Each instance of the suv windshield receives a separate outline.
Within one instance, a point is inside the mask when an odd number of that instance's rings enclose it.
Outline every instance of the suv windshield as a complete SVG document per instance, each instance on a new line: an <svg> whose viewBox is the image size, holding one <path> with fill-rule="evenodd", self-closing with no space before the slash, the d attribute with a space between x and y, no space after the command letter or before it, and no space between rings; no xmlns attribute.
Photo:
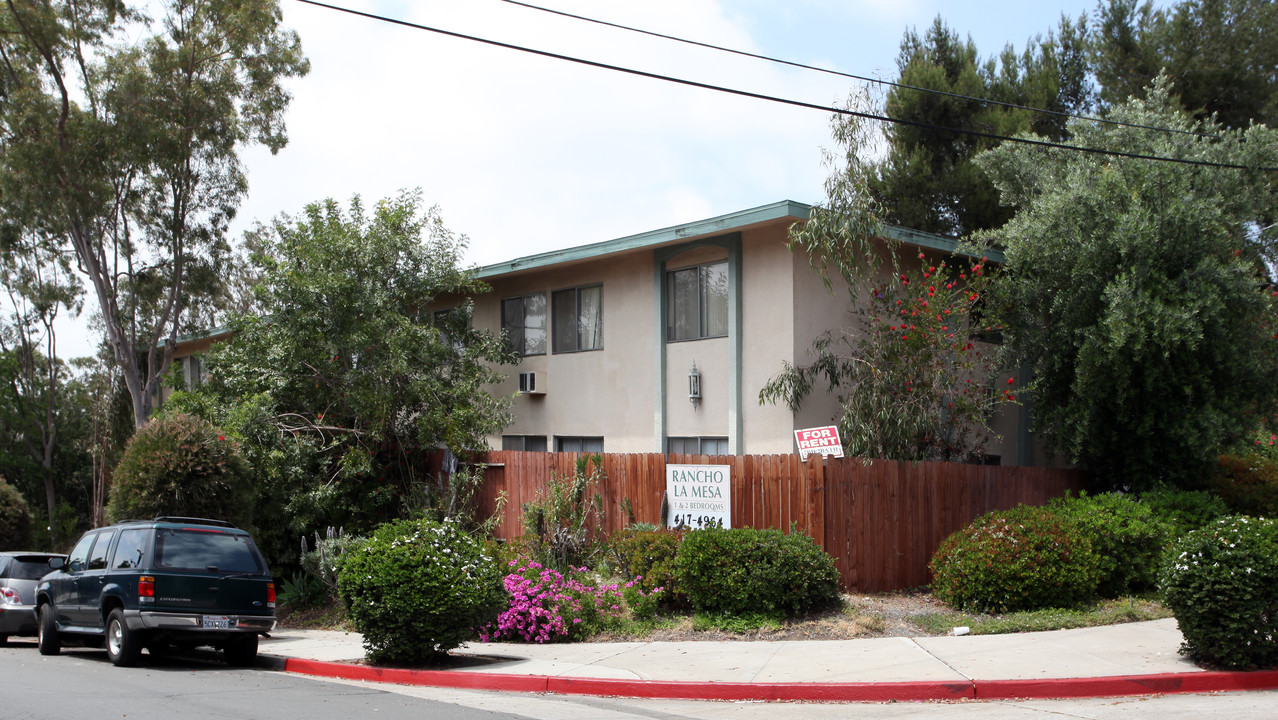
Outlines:
<svg viewBox="0 0 1278 720"><path fill-rule="evenodd" d="M229 534L213 531L162 529L157 531L154 562L159 568L260 574L264 571L252 549L247 535Z"/></svg>

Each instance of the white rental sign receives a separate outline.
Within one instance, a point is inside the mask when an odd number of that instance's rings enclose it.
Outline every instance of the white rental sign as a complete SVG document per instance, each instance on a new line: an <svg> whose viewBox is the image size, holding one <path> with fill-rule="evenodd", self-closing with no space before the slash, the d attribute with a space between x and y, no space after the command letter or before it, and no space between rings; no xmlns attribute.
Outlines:
<svg viewBox="0 0 1278 720"><path fill-rule="evenodd" d="M806 460L809 455L814 453L836 457L844 457L837 426L824 426L824 427L796 430L795 435L801 459Z"/></svg>
<svg viewBox="0 0 1278 720"><path fill-rule="evenodd" d="M681 526L691 529L701 529L712 526L730 529L731 495L731 465L675 465L666 465L666 490L669 506L669 513L666 520L668 528L676 528Z"/></svg>

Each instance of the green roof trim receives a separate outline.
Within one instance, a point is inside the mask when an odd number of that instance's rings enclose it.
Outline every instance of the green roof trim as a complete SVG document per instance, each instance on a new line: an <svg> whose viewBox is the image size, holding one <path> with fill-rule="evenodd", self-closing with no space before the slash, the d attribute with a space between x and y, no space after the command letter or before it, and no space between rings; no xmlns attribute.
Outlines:
<svg viewBox="0 0 1278 720"><path fill-rule="evenodd" d="M598 257L685 241L692 238L732 232L756 224L791 218L797 221L809 219L812 206L788 200L707 219L615 239L528 256L477 268L477 277L483 279ZM954 253L958 244L956 239L887 224L885 236L890 239L917 246ZM1004 259L1002 252L991 248L986 254L992 262L1002 263Z"/></svg>

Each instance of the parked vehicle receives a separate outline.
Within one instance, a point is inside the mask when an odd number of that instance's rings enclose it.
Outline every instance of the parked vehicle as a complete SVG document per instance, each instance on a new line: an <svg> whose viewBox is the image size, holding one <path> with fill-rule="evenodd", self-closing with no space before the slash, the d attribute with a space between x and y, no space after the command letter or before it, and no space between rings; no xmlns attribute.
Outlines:
<svg viewBox="0 0 1278 720"><path fill-rule="evenodd" d="M211 646L220 650L228 663L239 666L252 665L257 656L259 635L274 629L275 586L263 558L247 532L223 521L193 518L161 517L146 521L128 521L86 532L63 561L52 560L53 572L41 579L36 594L39 651L46 655L58 654L63 642L74 641L93 646L105 645L109 659L118 666L135 664L143 647L155 655L174 647Z"/></svg>
<svg viewBox="0 0 1278 720"><path fill-rule="evenodd" d="M52 553L6 551L0 553L0 645L6 644L9 636L35 636L37 632L37 619L35 609L36 588L40 578L51 571L49 560L56 558L65 558L61 555Z"/></svg>

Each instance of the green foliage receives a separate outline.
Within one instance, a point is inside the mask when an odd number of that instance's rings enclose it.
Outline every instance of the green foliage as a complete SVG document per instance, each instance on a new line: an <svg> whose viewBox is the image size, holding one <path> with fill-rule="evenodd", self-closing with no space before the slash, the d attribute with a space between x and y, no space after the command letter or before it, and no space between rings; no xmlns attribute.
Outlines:
<svg viewBox="0 0 1278 720"><path fill-rule="evenodd" d="M1257 453L1249 452L1238 455L1223 455L1218 458L1218 470L1208 481L1208 488L1224 502L1232 513L1278 519L1278 461Z"/></svg>
<svg viewBox="0 0 1278 720"><path fill-rule="evenodd" d="M871 285L846 278L856 289L850 299L859 327L826 333L812 345L813 363L799 367L789 363L760 390L760 402L784 402L797 413L804 399L825 383L843 408L838 421L846 455L907 461L930 460L969 461L980 457L992 433L987 425L997 404L1014 401L1014 380L995 382L996 363L991 348L984 340L1001 329L988 313L982 318L982 296L991 280L986 261L961 263L930 262L923 253L918 254L919 270L899 274L890 280Z"/></svg>
<svg viewBox="0 0 1278 720"><path fill-rule="evenodd" d="M112 521L170 515L222 519L246 526L251 519L252 491L249 485L250 473L234 442L209 423L190 415L176 414L154 420L134 434L114 472L107 514Z"/></svg>
<svg viewBox="0 0 1278 720"><path fill-rule="evenodd" d="M0 550L28 550L33 539L33 520L25 499L16 488L0 477Z"/></svg>
<svg viewBox="0 0 1278 720"><path fill-rule="evenodd" d="M1160 70L1168 74L1181 105L1201 118L1214 115L1219 122L1230 128L1246 128L1253 122L1271 127L1278 125L1278 79L1271 70L1278 64L1278 48L1272 40L1278 33L1278 6L1267 0L1184 0L1163 8L1140 0L1110 0L1099 3L1091 39L1090 63L1101 86L1101 99L1113 104L1124 102L1129 96L1144 97Z"/></svg>
<svg viewBox="0 0 1278 720"><path fill-rule="evenodd" d="M306 609L322 604L328 597L326 585L317 578L301 572L294 572L290 577L283 579L280 591L277 597L277 602L295 610Z"/></svg>
<svg viewBox="0 0 1278 720"><path fill-rule="evenodd" d="M1015 509L987 513L945 539L933 555L930 566L933 577L932 592L938 599L955 608L978 612L1005 612L1053 607L1075 607L1094 599L1101 576L1101 560L1088 534L1071 520L1045 508L1021 506Z"/></svg>
<svg viewBox="0 0 1278 720"><path fill-rule="evenodd" d="M1156 518L1168 525L1171 529L1169 538L1172 542L1190 531L1198 529L1220 518L1229 514L1229 509L1221 499L1206 491L1177 490L1164 488L1143 493L1139 497L1141 502L1149 507Z"/></svg>
<svg viewBox="0 0 1278 720"><path fill-rule="evenodd" d="M663 590L657 597L662 606L675 607L686 604L687 596L679 586L675 570L678 550L684 536L685 531L660 529L648 530L632 526L613 534L608 540L608 548L623 576L634 579L633 584L645 593L651 593L659 588ZM634 606L641 599L636 592L633 600L628 594L626 598L638 615L640 609Z"/></svg>
<svg viewBox="0 0 1278 720"><path fill-rule="evenodd" d="M694 610L705 613L734 616L761 614L773 616L794 616L831 605L838 598L838 574L832 558L824 553L808 535L771 530L708 528L687 533L676 554L675 572L679 586L685 591Z"/></svg>
<svg viewBox="0 0 1278 720"><path fill-rule="evenodd" d="M313 547L308 549L306 539L302 538L301 567L306 573L320 582L332 597L337 597L339 593L338 581L340 576L341 565L347 553L364 542L365 538L346 534L330 526L324 538L316 531Z"/></svg>
<svg viewBox="0 0 1278 720"><path fill-rule="evenodd" d="M1278 521L1237 516L1224 518L1185 536L1175 545L1171 559L1161 572L1159 583L1166 604L1173 612L1185 640L1181 650L1200 662L1231 669L1278 668L1278 552Z"/></svg>
<svg viewBox="0 0 1278 720"><path fill-rule="evenodd" d="M576 460L573 474L565 477L553 472L545 488L523 508L523 522L525 534L531 538L534 558L565 573L577 566L588 565L590 557L597 548L594 537L598 521L603 512L602 496L595 490L606 475L602 467L602 456L595 454L583 454Z"/></svg>
<svg viewBox="0 0 1278 720"><path fill-rule="evenodd" d="M1032 370L1033 421L1055 449L1083 469L1102 487L1140 491L1160 486L1191 487L1213 466L1217 450L1251 434L1278 401L1278 337L1275 333L1275 299L1268 289L1270 268L1278 266L1278 226L1271 222L1278 190L1260 170L1195 166L1018 146L1008 143L978 158L1018 214L1004 228L984 234L981 239L1005 248L1006 267L995 287L995 305L1005 309L1009 352ZM1174 107L1166 81L1158 81L1145 99L1113 108L1112 119L1135 125L1174 129L1178 132L1074 122L1070 144L1102 150L1259 167L1278 167L1278 131L1258 126L1235 132L1211 122L1195 122Z"/></svg>
<svg viewBox="0 0 1278 720"><path fill-rule="evenodd" d="M898 86L888 92L884 109L888 116L905 122L885 125L887 156L872 163L866 187L883 212L881 219L917 230L956 237L999 226L1012 216L1010 210L1000 206L998 190L972 161L978 153L997 144L998 140L939 130L935 126L973 130L1009 136L1029 130L1055 138L1064 136L1063 117L968 98L981 98L1064 113L1080 112L1089 103L1084 24L1062 17L1058 32L1032 40L1021 55L1009 45L997 56L981 59L971 38L964 41L939 16L921 37L915 30L907 31L900 45ZM837 122L854 125L865 121L848 117ZM930 94L913 88L940 91Z"/></svg>
<svg viewBox="0 0 1278 720"><path fill-rule="evenodd" d="M352 622L362 635L371 662L416 665L436 660L450 650L478 636L475 629L493 622L509 601L502 584L503 570L482 546L454 523L438 523L426 520L390 522L378 528L369 539L346 555L339 572L339 590Z"/></svg>
<svg viewBox="0 0 1278 720"><path fill-rule="evenodd" d="M422 211L420 194L404 193L368 208L356 197L345 210L332 200L307 206L298 218L281 218L255 239L262 276L256 290L262 316L241 316L229 324L236 340L217 346L207 359L211 380L200 389L215 413L251 401L244 416L273 477L274 498L290 521L287 546L292 548L299 533L333 524L359 534L381 522L413 514L436 518L464 516L476 484L473 471L444 476L432 472L430 458L445 446L464 461L468 451L485 448L486 439L509 421L509 399L492 397L490 387L502 377L494 367L510 360L498 338L469 326L471 305L463 301L447 314L432 312L445 298L474 296L488 289L461 265L465 240L446 229L436 210Z"/></svg>
<svg viewBox="0 0 1278 720"><path fill-rule="evenodd" d="M1130 497L1114 493L1088 495L1084 494L1077 497L1058 498L1047 504L1051 512L1078 525L1089 538L1099 559L1100 580L1097 591L1103 598L1114 598L1151 591L1155 586L1157 565L1173 529L1157 516L1149 506Z"/></svg>
<svg viewBox="0 0 1278 720"><path fill-rule="evenodd" d="M191 309L218 297L222 266L229 249L223 234L248 186L239 150L258 142L275 152L286 144L283 119L290 97L282 82L308 71L296 34L281 30L278 0L168 0L158 5L155 22L135 7L113 0L8 3L0 12L0 51L6 59L5 102L0 107L0 133L6 140L0 167L0 194L6 215L41 233L77 264L95 288L107 341L129 393L136 426L148 422L155 391L168 364L164 341L190 329Z"/></svg>

